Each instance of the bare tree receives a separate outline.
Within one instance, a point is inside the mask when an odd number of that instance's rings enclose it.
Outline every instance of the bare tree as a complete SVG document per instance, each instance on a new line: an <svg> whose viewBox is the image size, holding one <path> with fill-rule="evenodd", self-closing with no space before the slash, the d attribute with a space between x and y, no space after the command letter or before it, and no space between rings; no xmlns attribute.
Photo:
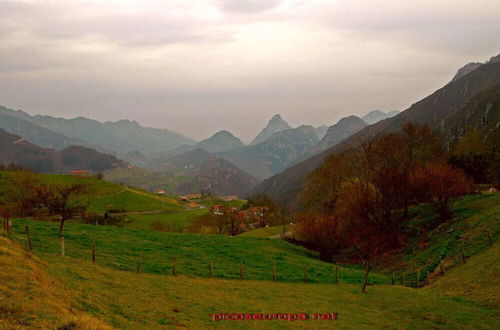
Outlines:
<svg viewBox="0 0 500 330"><path fill-rule="evenodd" d="M58 237L62 237L65 220L73 218L76 214L84 213L88 206L88 202L80 197L87 192L87 185L82 183L76 183L72 184L64 184L48 186L46 205L53 214L59 214L61 218Z"/></svg>

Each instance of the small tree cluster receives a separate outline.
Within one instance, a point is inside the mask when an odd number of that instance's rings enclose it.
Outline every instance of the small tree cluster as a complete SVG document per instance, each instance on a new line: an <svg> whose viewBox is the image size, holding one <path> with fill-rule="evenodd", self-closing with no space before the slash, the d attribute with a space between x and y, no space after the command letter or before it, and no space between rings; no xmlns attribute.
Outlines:
<svg viewBox="0 0 500 330"><path fill-rule="evenodd" d="M16 204L18 212L21 216L35 216L41 214L55 214L61 216L59 232L61 238L65 221L74 217L75 215L82 214L87 210L88 202L81 197L87 192L87 185L79 182L68 184L51 184L44 182L39 174L28 171L19 170L15 172L12 178L14 190L13 194Z"/></svg>

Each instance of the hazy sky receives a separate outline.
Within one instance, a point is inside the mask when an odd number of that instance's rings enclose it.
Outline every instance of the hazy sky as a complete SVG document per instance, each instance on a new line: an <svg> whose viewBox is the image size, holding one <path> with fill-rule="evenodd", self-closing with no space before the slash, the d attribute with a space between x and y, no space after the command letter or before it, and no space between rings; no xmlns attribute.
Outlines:
<svg viewBox="0 0 500 330"><path fill-rule="evenodd" d="M331 125L341 117L350 114L362 115L373 109L404 109L449 81L459 67L470 61L484 61L500 52L500 20L498 0L435 0L429 1L383 0L196 0L0 1L0 104L29 112L66 117L84 116L101 120L132 119L149 126L174 129L198 139L204 138L221 129L227 129L246 141L254 137L273 114L279 113L293 126L302 124Z"/></svg>

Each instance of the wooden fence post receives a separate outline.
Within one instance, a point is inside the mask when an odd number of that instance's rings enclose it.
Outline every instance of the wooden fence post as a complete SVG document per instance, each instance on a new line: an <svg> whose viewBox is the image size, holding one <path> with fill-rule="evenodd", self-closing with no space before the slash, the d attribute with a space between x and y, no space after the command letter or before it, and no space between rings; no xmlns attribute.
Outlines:
<svg viewBox="0 0 500 330"><path fill-rule="evenodd" d="M419 281L420 283L420 270L418 270L416 276L416 287L418 288L420 284Z"/></svg>
<svg viewBox="0 0 500 330"><path fill-rule="evenodd" d="M11 220L7 220L7 234L10 235L12 234L12 222Z"/></svg>
<svg viewBox="0 0 500 330"><path fill-rule="evenodd" d="M304 283L308 283L308 278L307 267L305 264L303 268L304 272Z"/></svg>
<svg viewBox="0 0 500 330"><path fill-rule="evenodd" d="M395 285L396 278L395 275L395 270L393 267L392 272L391 285Z"/></svg>
<svg viewBox="0 0 500 330"><path fill-rule="evenodd" d="M337 262L335 262L335 284L338 284L339 282L339 267Z"/></svg>
<svg viewBox="0 0 500 330"><path fill-rule="evenodd" d="M142 273L141 272L142 256L140 255L138 256L137 265L136 272L138 273Z"/></svg>
<svg viewBox="0 0 500 330"><path fill-rule="evenodd" d="M208 277L211 278L212 278L213 268L213 264L211 260L209 262L209 272Z"/></svg>
<svg viewBox="0 0 500 330"><path fill-rule="evenodd" d="M244 278L244 266L243 262L240 262L240 279L243 280Z"/></svg>
<svg viewBox="0 0 500 330"><path fill-rule="evenodd" d="M491 230L489 230L487 231L488 241L488 246L491 247L492 247L492 243Z"/></svg>
<svg viewBox="0 0 500 330"><path fill-rule="evenodd" d="M175 276L176 276L176 257L173 257L172 262L172 275Z"/></svg>
<svg viewBox="0 0 500 330"><path fill-rule="evenodd" d="M429 285L429 282L430 278L429 280L430 274L428 270L426 274L425 285Z"/></svg>
<svg viewBox="0 0 500 330"><path fill-rule="evenodd" d="M33 248L32 243L30 238L28 225L26 225L25 228L26 233L27 237L28 248L30 251L34 249Z"/></svg>
<svg viewBox="0 0 500 330"><path fill-rule="evenodd" d="M274 262L273 265L272 279L274 283L276 280L276 262Z"/></svg>
<svg viewBox="0 0 500 330"><path fill-rule="evenodd" d="M466 259L464 251L464 245L462 241L460 248L461 256L463 264L464 263L466 262Z"/></svg>
<svg viewBox="0 0 500 330"><path fill-rule="evenodd" d="M404 285L404 274L405 273L401 272L400 280L400 284L403 285Z"/></svg>
<svg viewBox="0 0 500 330"><path fill-rule="evenodd" d="M440 272L441 276L444 276L444 268L442 262L442 260L441 260L439 265L440 269Z"/></svg>
<svg viewBox="0 0 500 330"><path fill-rule="evenodd" d="M60 238L60 242L61 256L64 257L65 257L65 242L64 237L62 237Z"/></svg>
<svg viewBox="0 0 500 330"><path fill-rule="evenodd" d="M95 265L96 261L96 243L94 238L92 241L92 261Z"/></svg>

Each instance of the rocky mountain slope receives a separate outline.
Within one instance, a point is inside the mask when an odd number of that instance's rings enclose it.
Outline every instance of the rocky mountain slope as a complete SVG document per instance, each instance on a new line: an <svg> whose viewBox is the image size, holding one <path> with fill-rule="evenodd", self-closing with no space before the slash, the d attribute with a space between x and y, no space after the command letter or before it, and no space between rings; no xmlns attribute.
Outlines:
<svg viewBox="0 0 500 330"><path fill-rule="evenodd" d="M262 142L255 145L251 145L232 152L217 153L222 157L227 159L251 175L261 180L280 172L289 165L298 159L312 147L319 142L315 129L311 126L304 125L297 128L283 130L275 133Z"/></svg>
<svg viewBox="0 0 500 330"><path fill-rule="evenodd" d="M356 116L349 116L341 119L334 125L329 127L327 133L320 142L309 150L308 155L312 156L321 152L341 142L353 134L359 131L363 128L368 125L365 121L360 118Z"/></svg>
<svg viewBox="0 0 500 330"><path fill-rule="evenodd" d="M386 113L383 112L379 110L374 110L360 118L368 124L373 124L381 120L392 117L398 114L399 112L398 110L390 111Z"/></svg>
<svg viewBox="0 0 500 330"><path fill-rule="evenodd" d="M315 130L317 135L320 140L326 135L329 127L327 125L323 125L321 126L315 127Z"/></svg>
<svg viewBox="0 0 500 330"><path fill-rule="evenodd" d="M287 122L286 123L278 113L271 118L266 126L262 130L253 140L249 145L255 145L260 143L264 141L270 137L274 134L292 128Z"/></svg>

